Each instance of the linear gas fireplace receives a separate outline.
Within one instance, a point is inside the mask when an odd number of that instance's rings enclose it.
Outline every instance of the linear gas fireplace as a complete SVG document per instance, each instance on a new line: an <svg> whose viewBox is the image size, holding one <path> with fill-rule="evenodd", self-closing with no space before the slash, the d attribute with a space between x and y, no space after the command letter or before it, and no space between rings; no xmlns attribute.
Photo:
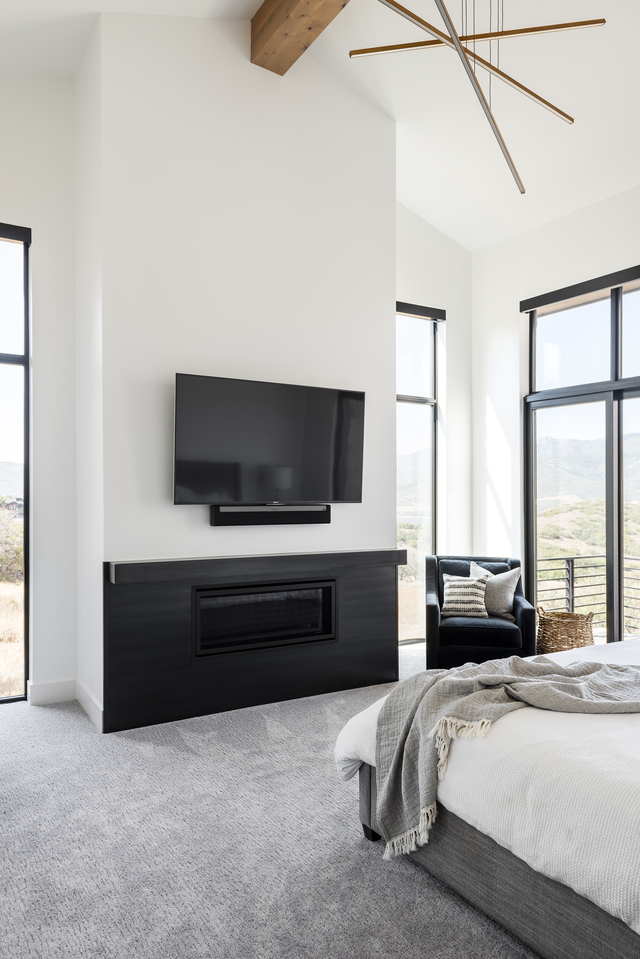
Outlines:
<svg viewBox="0 0 640 959"><path fill-rule="evenodd" d="M237 650L247 650L291 644L335 640L335 580L322 582L274 584L227 589L213 588L195 588L193 610L194 650L196 657Z"/></svg>

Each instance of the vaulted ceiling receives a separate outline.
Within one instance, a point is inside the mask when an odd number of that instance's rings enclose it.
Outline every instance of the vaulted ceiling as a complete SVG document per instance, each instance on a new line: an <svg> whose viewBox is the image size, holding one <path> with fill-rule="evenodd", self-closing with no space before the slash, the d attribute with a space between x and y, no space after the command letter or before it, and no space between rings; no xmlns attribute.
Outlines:
<svg viewBox="0 0 640 959"><path fill-rule="evenodd" d="M640 125L636 119L640 102L640 72L637 68L637 38L640 34L640 2L631 0L504 0L505 28L605 17L608 24L600 28L501 41L500 68L576 118L571 127L498 80L492 82L492 109L527 190L521 197L456 53L448 49L431 49L349 60L349 49L427 39L426 35L375 0L351 0L305 53L397 122L397 194L400 201L470 250L478 250L640 184ZM72 75L98 11L93 0L1 0L0 5L0 75ZM197 17L250 19L261 4L256 0L102 0L102 11ZM418 15L442 28L434 0L403 0ZM476 0L477 31L489 29L486 15L489 0ZM461 0L450 0L448 9L460 27ZM300 59L279 82L295 83Z"/></svg>

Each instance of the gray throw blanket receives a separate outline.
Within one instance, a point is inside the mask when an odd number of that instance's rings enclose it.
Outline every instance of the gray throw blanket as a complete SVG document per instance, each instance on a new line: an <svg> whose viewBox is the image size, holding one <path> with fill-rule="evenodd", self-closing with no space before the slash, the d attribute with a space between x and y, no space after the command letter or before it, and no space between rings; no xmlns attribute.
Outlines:
<svg viewBox="0 0 640 959"><path fill-rule="evenodd" d="M446 773L451 738L485 736L492 724L506 713L528 705L559 712L620 713L640 711L640 667L581 662L564 667L542 655L528 661L515 656L507 659L467 665L449 670L431 670L416 674L398 685L385 701L378 718L376 747L377 819L386 840L385 859L414 850L428 841L428 834L437 814L436 798L437 783Z"/></svg>

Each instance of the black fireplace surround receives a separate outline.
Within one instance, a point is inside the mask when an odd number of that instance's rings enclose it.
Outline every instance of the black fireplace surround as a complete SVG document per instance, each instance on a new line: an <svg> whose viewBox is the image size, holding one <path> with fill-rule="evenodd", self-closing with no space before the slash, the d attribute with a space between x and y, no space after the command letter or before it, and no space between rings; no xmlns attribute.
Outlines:
<svg viewBox="0 0 640 959"><path fill-rule="evenodd" d="M105 563L104 600L104 698L103 731L110 732L238 708L398 680L397 566L406 563L405 550L373 550L368 551L143 562Z"/></svg>

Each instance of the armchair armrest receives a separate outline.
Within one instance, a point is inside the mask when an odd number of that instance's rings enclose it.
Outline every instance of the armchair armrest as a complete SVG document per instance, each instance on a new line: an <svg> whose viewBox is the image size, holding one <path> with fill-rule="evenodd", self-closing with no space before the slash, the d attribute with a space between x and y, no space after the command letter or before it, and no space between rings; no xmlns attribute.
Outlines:
<svg viewBox="0 0 640 959"><path fill-rule="evenodd" d="M523 643L523 656L532 656L536 654L536 615L534 607L528 602L522 594L516 594L514 597L513 608L513 614L515 618L516 624L520 630Z"/></svg>
<svg viewBox="0 0 640 959"><path fill-rule="evenodd" d="M433 590L428 590L426 594L426 659L427 669L437 668L438 639L440 620L440 607L437 593Z"/></svg>

